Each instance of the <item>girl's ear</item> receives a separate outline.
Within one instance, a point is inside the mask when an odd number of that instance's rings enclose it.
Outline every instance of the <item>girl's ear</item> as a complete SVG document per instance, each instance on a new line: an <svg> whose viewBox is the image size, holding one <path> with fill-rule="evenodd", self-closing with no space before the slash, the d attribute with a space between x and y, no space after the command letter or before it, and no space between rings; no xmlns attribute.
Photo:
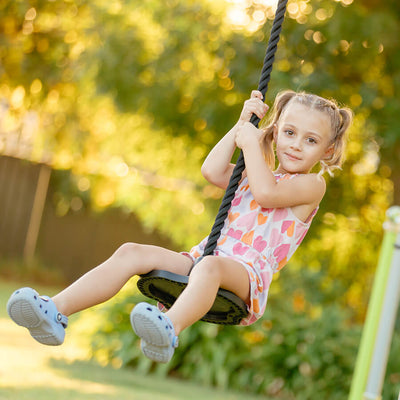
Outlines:
<svg viewBox="0 0 400 400"><path fill-rule="evenodd" d="M330 145L325 152L322 159L325 160L329 159L333 155L335 147L335 144L334 143Z"/></svg>

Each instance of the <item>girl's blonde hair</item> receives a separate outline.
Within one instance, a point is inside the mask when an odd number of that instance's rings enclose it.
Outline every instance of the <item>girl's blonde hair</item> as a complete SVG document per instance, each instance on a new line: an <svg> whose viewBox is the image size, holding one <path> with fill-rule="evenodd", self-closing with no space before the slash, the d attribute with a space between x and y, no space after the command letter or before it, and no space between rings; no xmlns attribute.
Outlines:
<svg viewBox="0 0 400 400"><path fill-rule="evenodd" d="M332 170L341 167L346 143L346 132L351 123L353 115L352 111L348 108L339 108L338 104L333 100L329 100L316 95L303 92L295 92L290 90L286 90L278 94L276 98L269 118L263 128L263 134L261 138L261 142L265 159L271 169L275 169L275 156L273 146L273 139L274 127L278 122L283 112L287 107L289 103L294 102L307 106L311 109L320 111L326 113L330 118L332 130L332 140L331 142L334 146L333 154L328 159L320 161L321 167L320 174L327 172L332 176Z"/></svg>

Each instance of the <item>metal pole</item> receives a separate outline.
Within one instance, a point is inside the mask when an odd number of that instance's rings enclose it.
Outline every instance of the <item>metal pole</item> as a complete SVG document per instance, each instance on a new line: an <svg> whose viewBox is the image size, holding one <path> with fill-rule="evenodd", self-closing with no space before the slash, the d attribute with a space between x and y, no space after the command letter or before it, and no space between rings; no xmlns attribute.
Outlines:
<svg viewBox="0 0 400 400"><path fill-rule="evenodd" d="M399 228L400 224L400 207L392 207L387 212L387 220L384 224L385 232L381 248L378 265L376 270L374 282L369 303L365 322L358 353L349 396L349 400L362 400L365 389L372 357L374 344L378 329L377 321L380 319L384 295L386 288L393 253L393 249L396 238L396 231L395 227Z"/></svg>
<svg viewBox="0 0 400 400"><path fill-rule="evenodd" d="M375 344L369 371L364 398L366 400L380 400L386 369L389 352L400 298L400 208L393 208L389 209L389 220L386 228L397 232L392 259L383 302L381 315L379 321Z"/></svg>

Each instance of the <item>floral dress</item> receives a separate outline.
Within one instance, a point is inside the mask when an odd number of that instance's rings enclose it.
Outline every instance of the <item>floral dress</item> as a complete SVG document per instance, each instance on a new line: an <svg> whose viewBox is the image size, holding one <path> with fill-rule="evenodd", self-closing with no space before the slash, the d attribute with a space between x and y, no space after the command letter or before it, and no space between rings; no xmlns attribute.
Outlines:
<svg viewBox="0 0 400 400"><path fill-rule="evenodd" d="M227 257L242 263L248 272L250 283L250 304L248 304L249 315L241 321L241 325L250 325L259 319L263 314L266 307L269 287L274 273L283 268L303 240L309 228L318 208L313 211L306 222L299 220L290 208L263 208L255 201L249 186L248 179L244 177L236 192L234 198L215 250L213 255ZM203 254L208 238L205 238L201 243L191 249L189 253L183 252L194 261ZM275 174L276 180L291 179L297 175L288 174Z"/></svg>

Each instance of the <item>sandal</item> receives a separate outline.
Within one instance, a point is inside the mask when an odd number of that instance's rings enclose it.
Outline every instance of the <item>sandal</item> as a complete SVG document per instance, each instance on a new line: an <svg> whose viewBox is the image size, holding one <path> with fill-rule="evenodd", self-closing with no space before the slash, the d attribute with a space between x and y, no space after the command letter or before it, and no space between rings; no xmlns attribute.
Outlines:
<svg viewBox="0 0 400 400"><path fill-rule="evenodd" d="M19 289L12 294L7 304L7 311L12 320L19 325L27 328L34 339L43 344L50 345L59 345L64 342L65 330L68 324L68 318L60 313L58 311L53 301L48 296L41 296L33 289L28 287Z"/></svg>
<svg viewBox="0 0 400 400"><path fill-rule="evenodd" d="M169 318L156 307L144 302L138 304L132 311L130 316L132 328L138 336L142 338L141 345L142 352L149 358L154 361L166 363L171 359L173 354L178 345L178 338L175 334L174 328Z"/></svg>

